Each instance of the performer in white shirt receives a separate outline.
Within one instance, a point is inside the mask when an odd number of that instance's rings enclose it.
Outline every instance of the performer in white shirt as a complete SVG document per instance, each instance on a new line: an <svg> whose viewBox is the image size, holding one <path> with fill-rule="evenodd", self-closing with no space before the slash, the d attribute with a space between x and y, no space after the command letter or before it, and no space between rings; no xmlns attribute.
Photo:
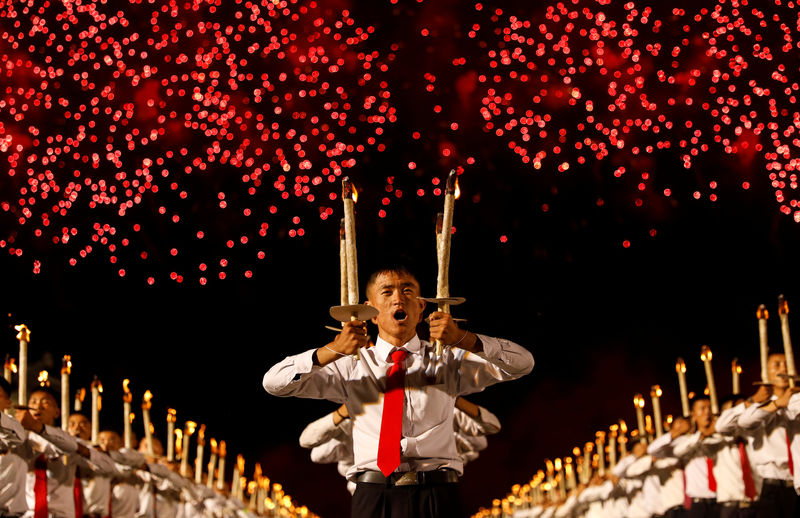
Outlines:
<svg viewBox="0 0 800 518"><path fill-rule="evenodd" d="M688 518L711 518L720 516L720 507L716 501L717 485L713 472L714 459L723 442L722 437L714 432L714 417L711 412L710 400L705 396L700 395L691 402L691 420L696 432L689 434L690 428L686 420L676 420L670 430L671 441L658 448L652 448L650 453L657 457L677 457L682 459L685 464L685 494L691 502L688 512Z"/></svg>
<svg viewBox="0 0 800 518"><path fill-rule="evenodd" d="M716 431L726 437L725 445L717 454L714 469L714 474L717 481L717 499L722 507L721 518L755 518L755 503L761 488L761 479L753 470L749 459L752 454L752 441L746 438L738 426L738 419L746 408L744 397L734 394L720 401L721 413L715 424Z"/></svg>
<svg viewBox="0 0 800 518"><path fill-rule="evenodd" d="M764 481L756 508L758 517L783 517L794 516L798 510L798 498L793 486L794 461L790 448L792 423L786 409L792 394L788 382L785 355L776 353L768 355L767 370L771 386L762 385L753 397L748 399L747 406L738 418L738 425L742 431L752 437L753 450L750 459L753 471Z"/></svg>
<svg viewBox="0 0 800 518"><path fill-rule="evenodd" d="M11 406L11 385L4 378L0 378L0 517L14 517L21 516L26 510L25 488L27 475L27 462L20 454L20 450L27 439L27 433L18 421L4 412Z"/></svg>
<svg viewBox="0 0 800 518"><path fill-rule="evenodd" d="M430 317L431 339L441 339L447 347L437 363L433 346L417 337L415 328L422 320L425 303L419 299L420 287L416 277L404 266L394 266L379 270L371 276L367 284L368 303L380 312L372 321L379 327L376 346L366 349L367 337L363 322L349 322L331 344L288 357L271 368L264 376L263 386L272 395L322 398L345 404L353 420L354 464L346 476L358 484L353 499L352 516L360 518L371 516L460 516L460 499L457 482L463 466L452 437L452 420L455 396L479 391L492 384L517 378L531 371L534 359L527 350L512 342L460 330L448 313L434 312ZM438 362L440 369L438 383L434 381ZM361 361L351 355L360 350Z"/></svg>

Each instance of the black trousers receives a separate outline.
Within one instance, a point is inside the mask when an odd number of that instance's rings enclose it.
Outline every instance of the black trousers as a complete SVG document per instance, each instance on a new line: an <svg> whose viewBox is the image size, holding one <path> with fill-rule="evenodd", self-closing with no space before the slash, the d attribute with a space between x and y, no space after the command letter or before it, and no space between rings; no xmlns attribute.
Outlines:
<svg viewBox="0 0 800 518"><path fill-rule="evenodd" d="M458 483L450 483L422 485L388 486L377 484L359 482L352 499L351 518L462 518L460 492Z"/></svg>
<svg viewBox="0 0 800 518"><path fill-rule="evenodd" d="M800 510L800 506L798 506L798 496L793 487L786 487L785 485L773 484L765 482L762 487L762 491L756 506L756 516L759 518L792 518L797 517Z"/></svg>
<svg viewBox="0 0 800 518"><path fill-rule="evenodd" d="M756 510L754 504L748 507L728 506L722 505L721 518L756 518Z"/></svg>
<svg viewBox="0 0 800 518"><path fill-rule="evenodd" d="M665 513L664 518L686 518L688 511L684 507L680 506L681 507L675 507L670 509Z"/></svg>
<svg viewBox="0 0 800 518"><path fill-rule="evenodd" d="M716 503L693 502L687 514L688 518L719 518L720 514L721 506Z"/></svg>

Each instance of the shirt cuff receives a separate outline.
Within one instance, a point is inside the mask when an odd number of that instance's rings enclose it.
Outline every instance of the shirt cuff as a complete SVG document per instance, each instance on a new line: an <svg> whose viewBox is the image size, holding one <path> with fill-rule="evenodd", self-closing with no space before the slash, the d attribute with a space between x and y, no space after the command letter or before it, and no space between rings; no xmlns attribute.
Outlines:
<svg viewBox="0 0 800 518"><path fill-rule="evenodd" d="M313 371L315 367L320 368L321 367L313 365L313 356L316 349L312 349L300 354L295 357L294 363L297 374L305 374L309 373Z"/></svg>

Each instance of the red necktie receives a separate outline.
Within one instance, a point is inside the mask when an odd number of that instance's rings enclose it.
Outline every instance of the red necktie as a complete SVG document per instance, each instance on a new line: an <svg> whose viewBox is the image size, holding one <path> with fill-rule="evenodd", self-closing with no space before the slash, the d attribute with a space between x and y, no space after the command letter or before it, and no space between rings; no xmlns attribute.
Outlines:
<svg viewBox="0 0 800 518"><path fill-rule="evenodd" d="M391 353L392 363L387 376L387 389L384 396L382 416L377 459L377 464L382 473L387 477L400 465L400 445L403 410L405 371L403 363L408 351L401 349L397 349Z"/></svg>
<svg viewBox="0 0 800 518"><path fill-rule="evenodd" d="M708 489L713 492L716 492L717 488L717 483L715 478L713 472L714 463L712 459L708 457L706 457L707 468L708 472Z"/></svg>
<svg viewBox="0 0 800 518"><path fill-rule="evenodd" d="M744 487L744 495L750 500L754 500L756 497L756 491L751 469L744 442L742 439L738 439L738 446L740 457Z"/></svg>
<svg viewBox="0 0 800 518"><path fill-rule="evenodd" d="M686 476L685 469L681 469L683 481L684 499L684 506L686 510L690 509L692 504L692 500L689 496L687 492Z"/></svg>
<svg viewBox="0 0 800 518"><path fill-rule="evenodd" d="M83 517L82 487L80 479L76 476L74 479L73 492L74 499L75 517Z"/></svg>
<svg viewBox="0 0 800 518"><path fill-rule="evenodd" d="M48 514L47 485L47 462L44 455L40 455L34 462L35 479L34 490L35 501L34 512L34 518L47 518Z"/></svg>
<svg viewBox="0 0 800 518"><path fill-rule="evenodd" d="M788 458L788 467L792 475L794 475L794 471L793 458L791 450L791 443L788 430L786 430L786 438Z"/></svg>

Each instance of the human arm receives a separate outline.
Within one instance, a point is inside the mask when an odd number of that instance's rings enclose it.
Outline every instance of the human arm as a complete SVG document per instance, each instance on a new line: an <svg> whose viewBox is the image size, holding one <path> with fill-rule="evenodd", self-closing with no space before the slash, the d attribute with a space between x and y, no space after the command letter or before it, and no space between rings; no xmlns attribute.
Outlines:
<svg viewBox="0 0 800 518"><path fill-rule="evenodd" d="M732 407L722 411L716 421L714 427L717 432L726 435L734 435L737 433L738 425L738 419L745 409L745 403L741 403L738 405L732 406Z"/></svg>
<svg viewBox="0 0 800 518"><path fill-rule="evenodd" d="M342 435L343 429L340 427L342 422L341 415L337 423L337 413L335 411L320 418L307 425L301 434L299 440L301 447L306 448L313 448L318 446Z"/></svg>
<svg viewBox="0 0 800 518"><path fill-rule="evenodd" d="M454 421L457 431L465 435L478 436L494 434L500 431L501 427L499 420L495 415L485 408L470 402L464 398L458 397L455 402Z"/></svg>

